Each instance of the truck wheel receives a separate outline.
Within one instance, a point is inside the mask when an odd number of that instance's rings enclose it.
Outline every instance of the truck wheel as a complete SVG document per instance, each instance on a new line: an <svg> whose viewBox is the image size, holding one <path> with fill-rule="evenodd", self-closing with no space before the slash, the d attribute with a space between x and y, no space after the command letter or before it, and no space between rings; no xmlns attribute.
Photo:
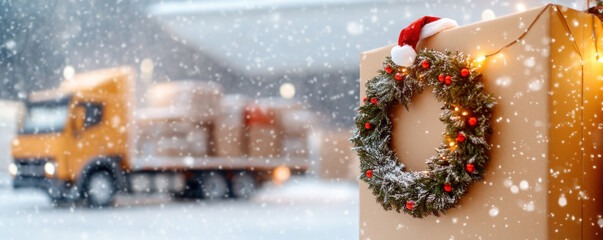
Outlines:
<svg viewBox="0 0 603 240"><path fill-rule="evenodd" d="M111 205L113 203L115 195L117 191L115 179L109 171L105 170L99 170L97 171L93 171L87 178L83 186L83 197L86 205L90 207L103 207Z"/></svg>
<svg viewBox="0 0 603 240"><path fill-rule="evenodd" d="M200 189L201 193L204 198L213 199L218 199L226 197L228 193L228 185L226 177L221 173L212 171L202 175Z"/></svg>
<svg viewBox="0 0 603 240"><path fill-rule="evenodd" d="M249 172L245 171L241 171L234 174L231 179L231 192L233 197L238 198L248 198L252 196L256 189L257 183L255 179Z"/></svg>

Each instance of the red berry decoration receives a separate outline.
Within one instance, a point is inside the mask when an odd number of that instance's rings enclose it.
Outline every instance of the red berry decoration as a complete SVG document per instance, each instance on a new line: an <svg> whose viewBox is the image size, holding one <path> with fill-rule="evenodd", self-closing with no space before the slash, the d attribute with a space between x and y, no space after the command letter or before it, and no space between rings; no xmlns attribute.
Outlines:
<svg viewBox="0 0 603 240"><path fill-rule="evenodd" d="M470 163L471 164L467 164L466 166L466 170L470 173L473 173L475 171L475 167L474 165Z"/></svg>
<svg viewBox="0 0 603 240"><path fill-rule="evenodd" d="M368 97L364 97L363 100L363 102L366 102L368 99Z"/></svg>
<svg viewBox="0 0 603 240"><path fill-rule="evenodd" d="M399 81L403 79L403 75L402 74L398 72L398 73L395 74L395 79Z"/></svg>
<svg viewBox="0 0 603 240"><path fill-rule="evenodd" d="M366 175L369 179L370 178L372 177L372 170L368 170L366 171Z"/></svg>
<svg viewBox="0 0 603 240"><path fill-rule="evenodd" d="M367 129L371 129L372 128L371 124L367 122L365 125L366 130Z"/></svg>
<svg viewBox="0 0 603 240"><path fill-rule="evenodd" d="M444 183L444 190L447 192L451 192L452 188L451 184L450 183L446 183L445 185Z"/></svg>
<svg viewBox="0 0 603 240"><path fill-rule="evenodd" d="M428 61L424 60L421 64L424 69L426 69L430 67L430 65Z"/></svg>
<svg viewBox="0 0 603 240"><path fill-rule="evenodd" d="M449 75L445 77L445 82L448 86L449 85L452 83L452 76Z"/></svg>
<svg viewBox="0 0 603 240"><path fill-rule="evenodd" d="M412 201L407 201L406 204L406 208L410 210L412 210L414 207L415 203Z"/></svg>
<svg viewBox="0 0 603 240"><path fill-rule="evenodd" d="M477 124L477 118L475 117L470 117L468 120L468 124L471 126L476 126Z"/></svg>
<svg viewBox="0 0 603 240"><path fill-rule="evenodd" d="M445 80L445 76L441 74L438 76L438 80L441 82L444 82Z"/></svg>
<svg viewBox="0 0 603 240"><path fill-rule="evenodd" d="M465 68L464 67L461 71L461 76L463 77L467 77L469 74L469 70Z"/></svg>
<svg viewBox="0 0 603 240"><path fill-rule="evenodd" d="M373 98L372 97L370 101L372 102L370 103L377 104L378 100L379 99Z"/></svg>
<svg viewBox="0 0 603 240"><path fill-rule="evenodd" d="M389 73L393 72L393 70L388 64L385 68L385 70L388 74Z"/></svg>
<svg viewBox="0 0 603 240"><path fill-rule="evenodd" d="M464 141L466 137L462 132L460 132L457 134L456 141L459 143L465 142Z"/></svg>

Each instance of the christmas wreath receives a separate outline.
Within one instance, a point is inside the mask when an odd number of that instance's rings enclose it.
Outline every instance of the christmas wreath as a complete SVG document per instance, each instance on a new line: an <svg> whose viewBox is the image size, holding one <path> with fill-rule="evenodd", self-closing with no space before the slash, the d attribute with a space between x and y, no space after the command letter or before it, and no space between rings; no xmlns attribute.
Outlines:
<svg viewBox="0 0 603 240"><path fill-rule="evenodd" d="M421 218L433 214L437 216L456 205L461 197L465 195L471 183L482 179L488 159L489 146L486 140L490 130L489 125L491 110L495 103L493 97L485 92L484 87L480 80L482 76L466 57L461 53L448 51L444 53L433 50L421 50L416 56L415 63L408 67L398 66L387 57L378 75L366 83L366 97L355 119L357 127L351 140L360 158L362 174L360 178L367 183L381 205L387 210L403 211L415 217ZM392 128L392 124L389 114L400 103L408 109L412 97L422 92L426 87L432 87L438 101L443 102L440 120L445 123L444 140L436 149L437 155L430 158L427 162L428 170L421 172L405 172L405 165L399 161L397 155L390 147Z"/></svg>
<svg viewBox="0 0 603 240"><path fill-rule="evenodd" d="M487 154L489 146L486 140L490 131L491 110L495 103L493 97L485 92L483 85L480 81L482 76L463 53L447 51L444 53L433 50L414 51L418 41L448 29L458 26L455 20L426 16L417 20L401 31L397 45L392 48L391 57L387 57L378 75L366 83L366 97L355 119L357 127L351 140L360 159L362 174L359 178L368 183L378 202L387 210L403 211L419 219L432 214L438 216L456 205L460 199L466 192L471 183L482 179L489 158ZM422 92L426 87L432 87L438 101L443 102L440 120L446 124L443 143L436 149L437 155L427 160L428 171L408 172L391 147L392 122L388 114L399 104L405 106L407 110L413 96Z"/></svg>

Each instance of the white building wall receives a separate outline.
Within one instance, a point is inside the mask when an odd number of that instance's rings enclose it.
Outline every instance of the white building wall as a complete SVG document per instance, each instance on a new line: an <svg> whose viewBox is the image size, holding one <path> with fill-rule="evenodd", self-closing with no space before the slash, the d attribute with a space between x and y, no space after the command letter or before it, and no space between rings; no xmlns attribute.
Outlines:
<svg viewBox="0 0 603 240"><path fill-rule="evenodd" d="M11 101L0 100L0 172L4 173L7 169L7 167L11 160L11 142L17 131L17 119L20 114L23 107L23 104L19 102Z"/></svg>

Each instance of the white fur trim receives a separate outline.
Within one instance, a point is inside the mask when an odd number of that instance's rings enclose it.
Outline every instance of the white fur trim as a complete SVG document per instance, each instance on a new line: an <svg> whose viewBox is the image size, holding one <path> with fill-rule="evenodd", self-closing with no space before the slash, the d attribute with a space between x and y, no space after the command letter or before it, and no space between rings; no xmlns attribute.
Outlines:
<svg viewBox="0 0 603 240"><path fill-rule="evenodd" d="M451 19L445 18L443 18L436 21L429 23L425 25L421 29L420 35L420 39L423 39L431 36L436 34L440 32L451 28L458 27L458 25L456 21Z"/></svg>
<svg viewBox="0 0 603 240"><path fill-rule="evenodd" d="M409 45L399 46L397 45L392 48L391 53L391 57L393 62L397 65L407 67L411 66L413 64L417 54L415 50L410 46Z"/></svg>

